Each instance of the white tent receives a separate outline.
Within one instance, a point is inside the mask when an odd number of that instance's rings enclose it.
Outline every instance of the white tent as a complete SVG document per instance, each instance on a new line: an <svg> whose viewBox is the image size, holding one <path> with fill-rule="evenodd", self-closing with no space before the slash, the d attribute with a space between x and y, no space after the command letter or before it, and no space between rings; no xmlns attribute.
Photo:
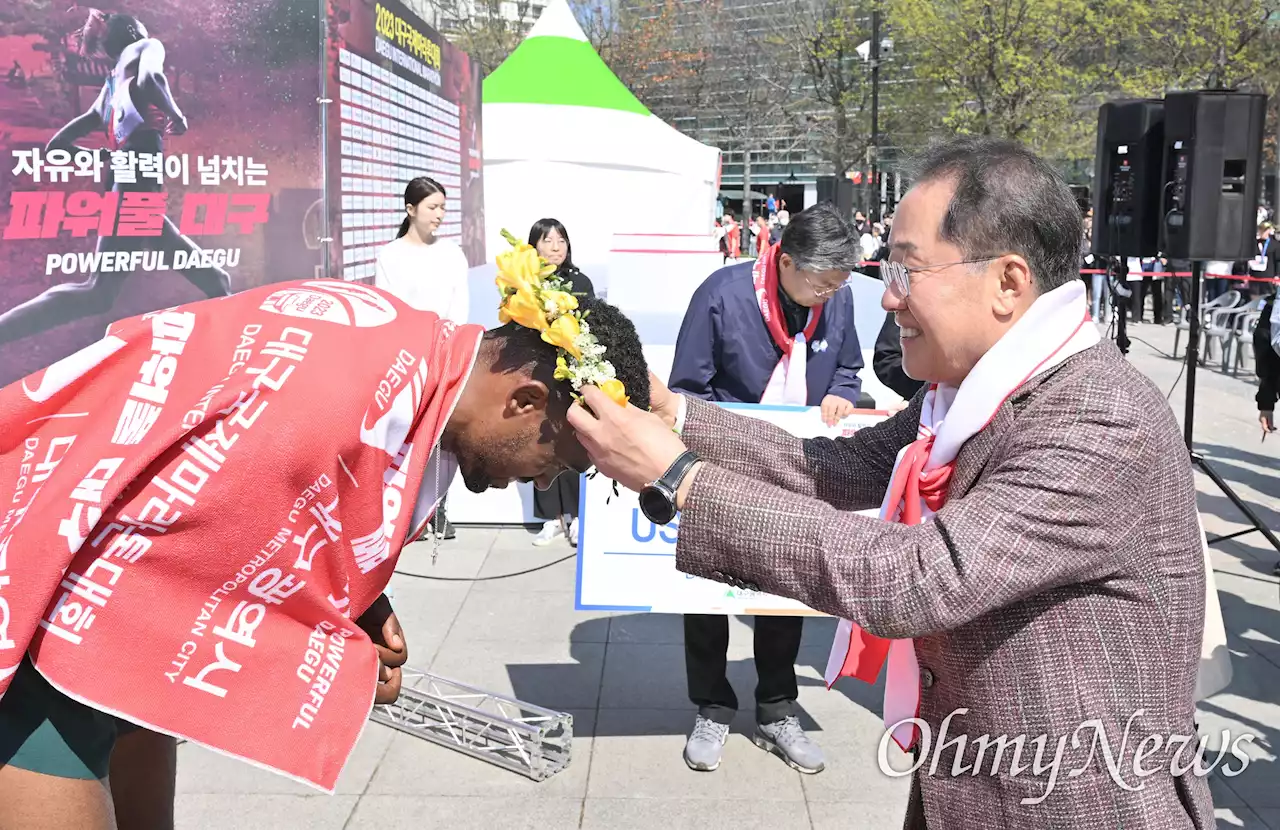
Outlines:
<svg viewBox="0 0 1280 830"><path fill-rule="evenodd" d="M504 227L522 239L534 221L547 216L561 220L570 232L575 263L603 289L613 236L620 234L710 235L721 160L719 150L685 136L649 112L612 73L591 46L565 0L552 0L522 44L484 81L482 111L487 248L490 260L507 246L500 233Z"/></svg>
<svg viewBox="0 0 1280 830"><path fill-rule="evenodd" d="M500 233L504 228L523 240L534 222L547 216L562 221L570 232L574 262L635 321L650 358L659 367L669 364L671 347L691 291L720 261L712 235L720 162L719 150L688 138L649 112L612 73L591 46L565 0L551 0L522 44L484 81L482 118L484 165L483 179L488 263L471 270L471 323L497 325L493 257L509 247ZM534 522L531 486L523 485L474 495L457 479L449 492L448 516L458 523L512 524Z"/></svg>

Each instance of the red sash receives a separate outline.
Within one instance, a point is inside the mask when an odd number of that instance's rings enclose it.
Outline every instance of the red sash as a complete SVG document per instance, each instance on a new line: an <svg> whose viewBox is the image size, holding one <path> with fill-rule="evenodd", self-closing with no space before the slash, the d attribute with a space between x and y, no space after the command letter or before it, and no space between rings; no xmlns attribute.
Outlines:
<svg viewBox="0 0 1280 830"><path fill-rule="evenodd" d="M385 589L415 517L423 523L439 489L421 479L474 362L482 331L415 310L383 291L334 280L279 284L117 322L101 341L0 392L0 695L27 650L41 673L63 693L102 710L331 790L370 712L377 674L377 653L353 622Z"/></svg>
<svg viewBox="0 0 1280 830"><path fill-rule="evenodd" d="M806 349L815 331L822 312L822 303L811 308L804 331L793 338L788 335L779 294L779 261L781 254L780 245L774 245L761 253L753 267L753 285L758 304L770 337L782 352L782 357L772 372L761 399L761 403L804 405L809 402L806 375L807 361Z"/></svg>
<svg viewBox="0 0 1280 830"><path fill-rule="evenodd" d="M787 334L784 316L779 295L779 261L781 254L780 243L769 247L759 255L753 267L753 284L758 304L768 331L775 344L782 350L784 359L790 355L794 339ZM812 307L803 334L806 343L811 340L821 315L823 303Z"/></svg>
<svg viewBox="0 0 1280 830"><path fill-rule="evenodd" d="M889 517L894 521L911 526L922 523L922 506L927 506L931 511L938 512L946 502L954 461L926 473L924 469L935 439L932 430L920 425L917 440L905 449L890 482L886 502ZM883 665L891 659L890 650L893 641L870 633L855 623L849 623L851 629L847 652L838 676L851 676L868 683L875 683ZM918 740L919 730L913 723L894 732L895 740L905 752ZM918 717L918 692L907 693L915 696L909 701L913 717Z"/></svg>

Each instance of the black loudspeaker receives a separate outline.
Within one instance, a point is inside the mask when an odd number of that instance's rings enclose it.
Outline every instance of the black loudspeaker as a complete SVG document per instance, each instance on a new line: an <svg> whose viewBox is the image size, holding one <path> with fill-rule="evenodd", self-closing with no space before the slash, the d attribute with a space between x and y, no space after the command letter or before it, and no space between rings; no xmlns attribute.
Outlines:
<svg viewBox="0 0 1280 830"><path fill-rule="evenodd" d="M1170 258L1231 261L1247 259L1256 253L1256 223L1262 177L1262 144L1266 107L1266 95L1216 90L1168 94L1165 100L1164 179L1161 207L1164 218L1162 248Z"/></svg>
<svg viewBox="0 0 1280 830"><path fill-rule="evenodd" d="M1154 256L1158 250L1161 214L1158 210L1163 156L1165 107L1160 99L1108 102L1099 108L1093 201L1094 210L1092 252L1101 255L1137 256Z"/></svg>

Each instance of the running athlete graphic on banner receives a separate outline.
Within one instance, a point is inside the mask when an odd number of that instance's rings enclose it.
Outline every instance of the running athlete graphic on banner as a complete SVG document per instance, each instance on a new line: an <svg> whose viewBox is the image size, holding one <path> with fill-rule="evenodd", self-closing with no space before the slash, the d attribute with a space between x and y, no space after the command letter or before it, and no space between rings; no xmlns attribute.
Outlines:
<svg viewBox="0 0 1280 830"><path fill-rule="evenodd" d="M83 149L74 143L99 130L105 131L108 151L162 156L165 133L180 137L188 130L188 121L174 100L164 71L166 52L162 42L150 37L143 23L128 14L107 14L94 8L81 32L80 49L85 58L104 54L114 65L92 107L59 130L49 141L45 151L66 150L74 153ZM85 282L57 284L40 295L0 315L0 344L23 338L77 319L110 311L129 271L96 271ZM144 250L197 254L200 248L180 231L168 216L164 216L160 236L99 236L97 252ZM194 267L181 270L181 274L210 298L231 294L230 275L218 267ZM118 193L157 194L163 192L163 183L140 176L131 184L108 177L107 190Z"/></svg>
<svg viewBox="0 0 1280 830"><path fill-rule="evenodd" d="M648 372L633 324L611 305L570 295L529 245L499 257L500 327L458 326L372 287L330 280L280 283L115 322L104 339L0 391L0 620L0 827L108 827L116 774L165 775L164 771L118 770L111 752L122 723L195 742L331 791L374 704L394 701L407 649L384 593L405 543L418 537L457 472L473 493L523 480L545 489L562 470L588 470L587 455L565 419L576 390L587 381L611 392L614 402L648 407ZM167 790L152 778L130 789L145 800Z"/></svg>

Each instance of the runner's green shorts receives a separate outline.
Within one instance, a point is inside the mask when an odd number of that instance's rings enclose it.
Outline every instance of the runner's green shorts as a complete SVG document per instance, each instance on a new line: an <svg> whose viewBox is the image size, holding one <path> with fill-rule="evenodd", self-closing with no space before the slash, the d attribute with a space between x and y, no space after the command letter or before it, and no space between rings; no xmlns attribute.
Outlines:
<svg viewBox="0 0 1280 830"><path fill-rule="evenodd" d="M0 764L61 778L98 781L107 777L112 749L118 736L137 727L77 702L53 688L34 667L28 658L24 658L0 702Z"/></svg>

